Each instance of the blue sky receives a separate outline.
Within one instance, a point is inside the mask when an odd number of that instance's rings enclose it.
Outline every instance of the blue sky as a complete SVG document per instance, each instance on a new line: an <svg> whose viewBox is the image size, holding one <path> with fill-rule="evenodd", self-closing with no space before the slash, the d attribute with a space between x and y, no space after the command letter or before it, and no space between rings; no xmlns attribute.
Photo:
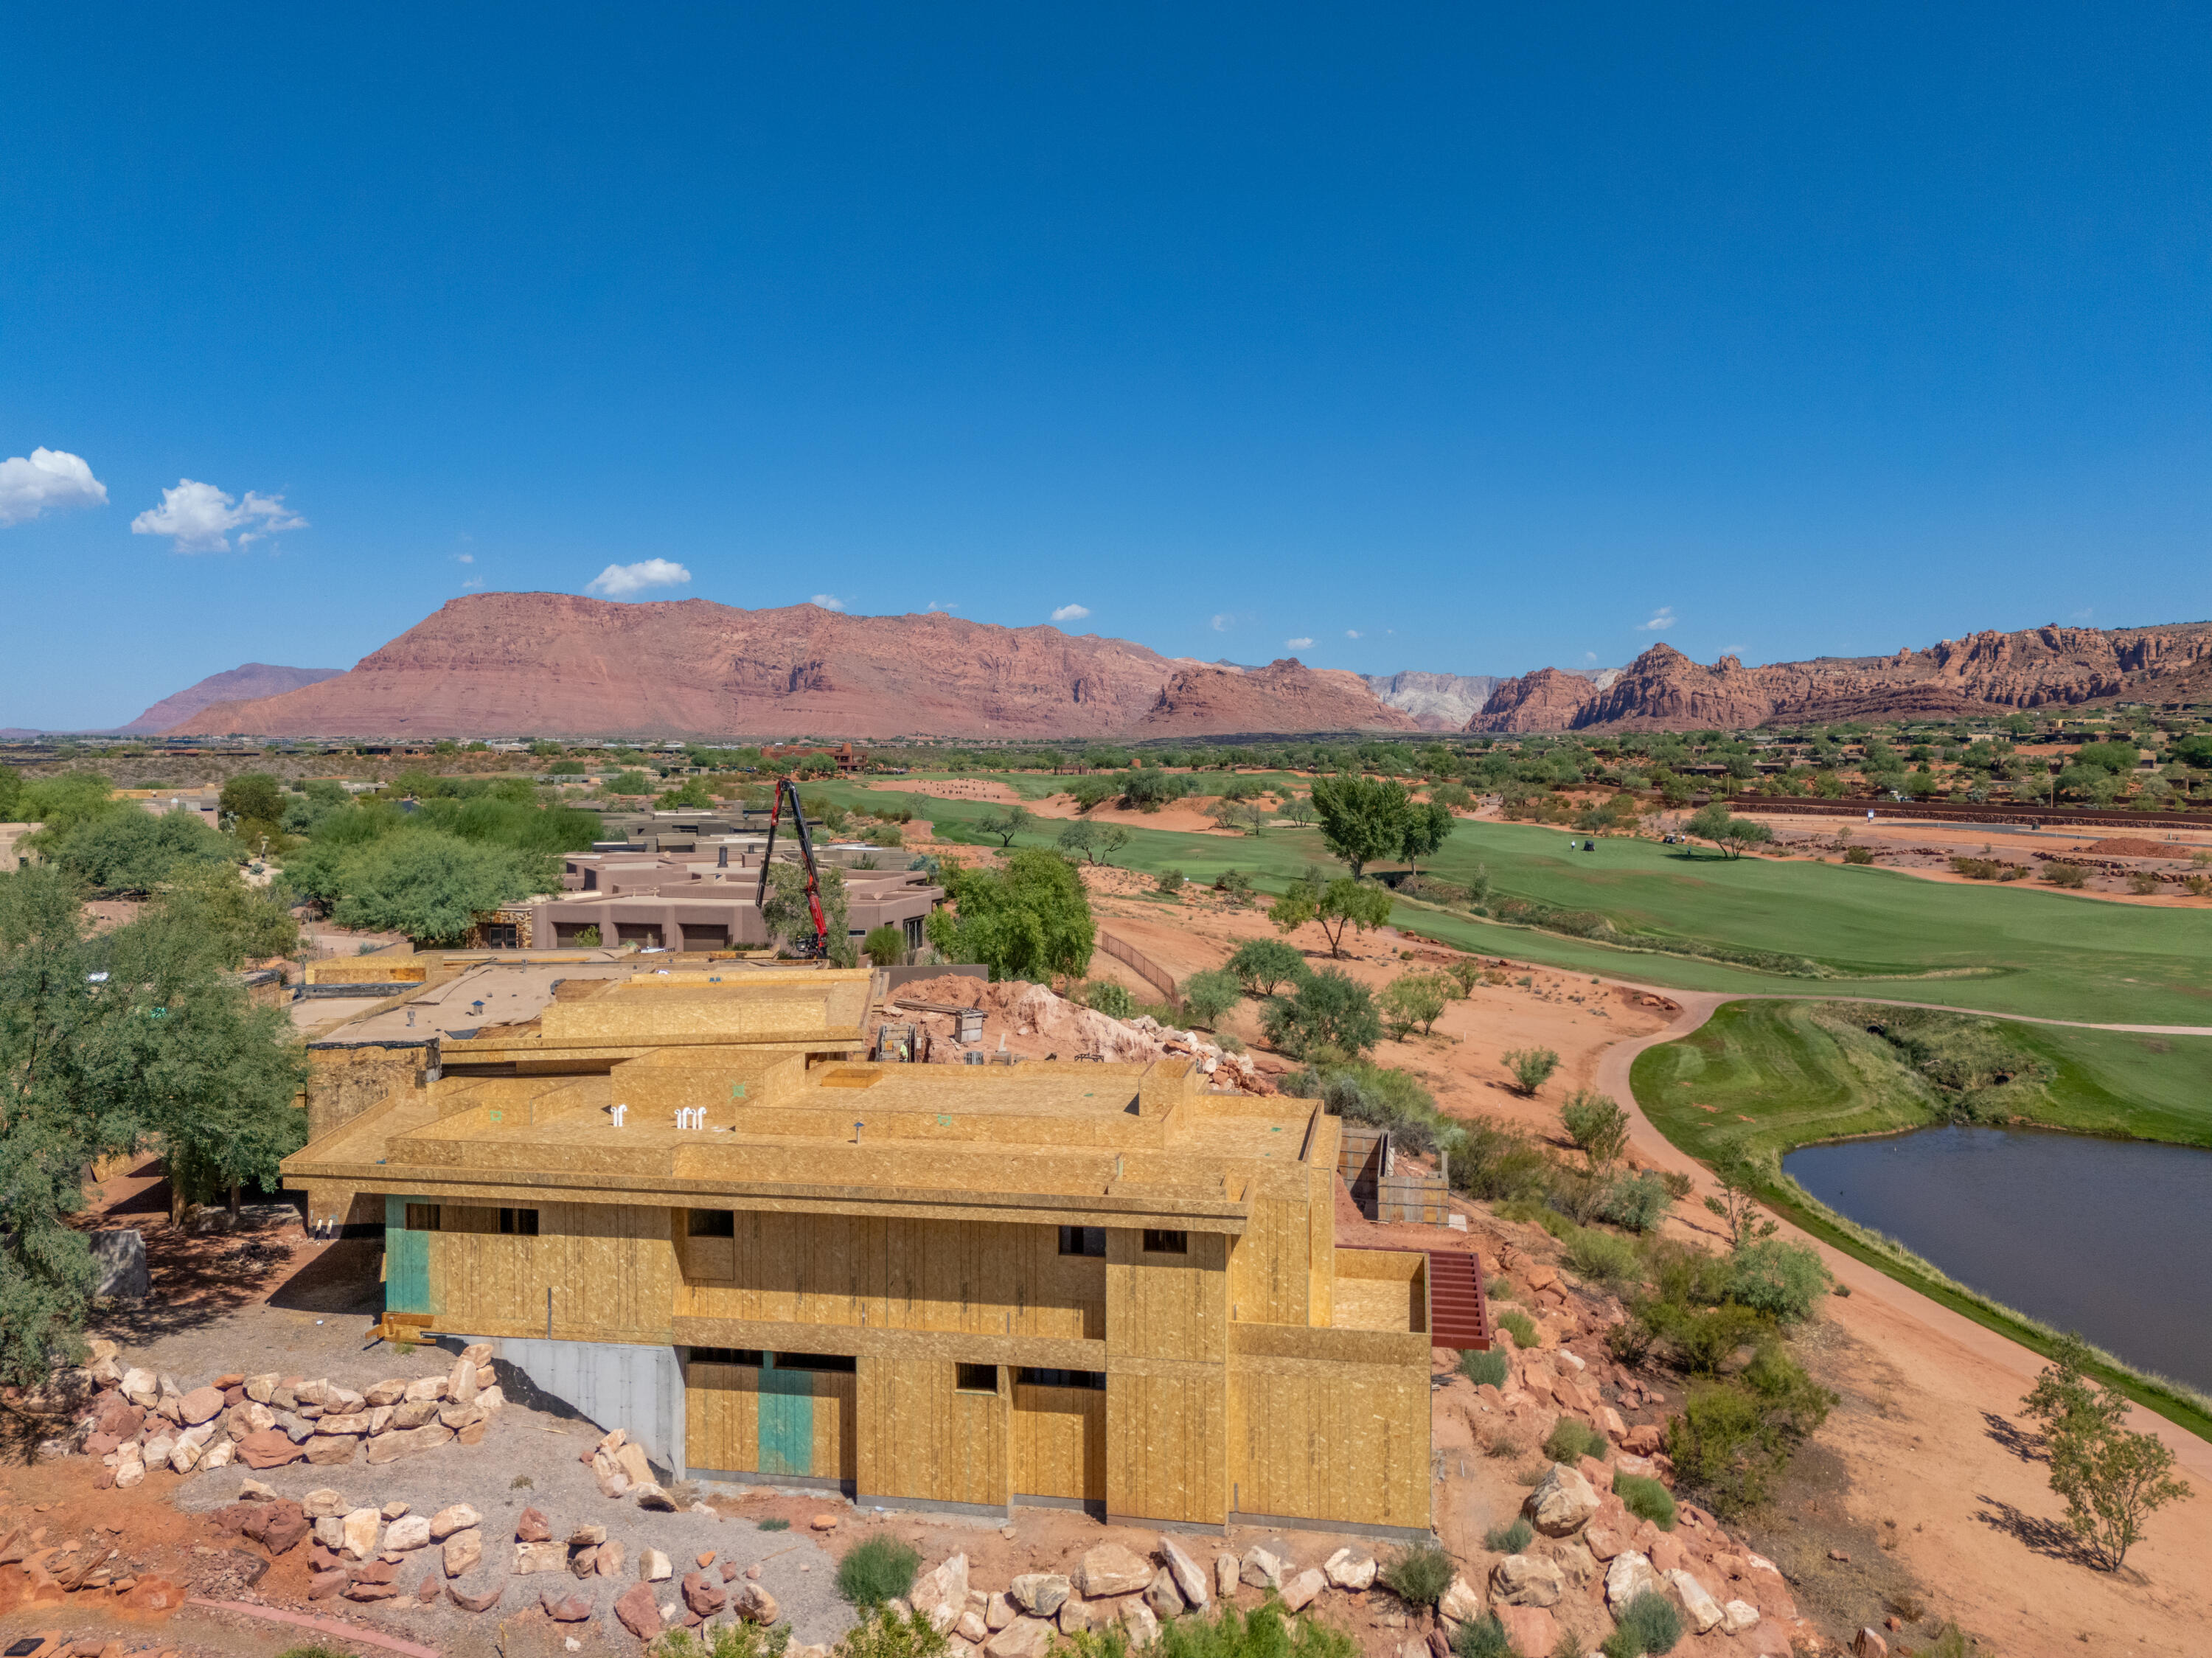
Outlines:
<svg viewBox="0 0 2212 1658"><path fill-rule="evenodd" d="M0 653L0 725L104 725L241 660L345 666L468 587L581 591L606 568L665 561L690 580L635 592L764 607L828 596L859 612L954 607L963 616L1120 635L1179 655L1484 673L1626 660L1658 638L1704 659L1886 652L1979 628L2212 617L2211 12L2202 7L1060 7L195 9L167 14L33 7L13 16L1 67L0 524L9 647Z"/></svg>

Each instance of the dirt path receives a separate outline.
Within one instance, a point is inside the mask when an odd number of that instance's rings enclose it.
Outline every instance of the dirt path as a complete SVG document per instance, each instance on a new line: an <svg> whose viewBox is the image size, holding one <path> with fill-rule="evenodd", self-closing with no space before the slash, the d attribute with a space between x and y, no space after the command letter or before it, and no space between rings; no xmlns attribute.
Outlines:
<svg viewBox="0 0 2212 1658"><path fill-rule="evenodd" d="M2158 1436L2172 1448L2199 1495L2157 1515L2122 1578L2093 1570L2073 1558L2060 1502L2049 1491L2045 1466L2027 1442L2017 1404L2044 1364L2039 1356L1784 1223L1783 1236L1810 1244L1850 1294L1827 1302L1824 1315L1882 1372L1874 1384L1879 1410L1842 1412L1825 1435L1847 1456L1856 1516L1872 1525L1894 1519L1899 1558L1942 1596L1950 1614L2008 1654L2081 1652L2083 1641L2174 1655L2202 1652L2212 1619L2212 1589L2201 1568L2212 1544L2212 1445L2139 1406L2131 1410L2130 1426ZM1678 993L1682 1011L1666 1029L1613 1045L1598 1060L1596 1086L1623 1103L1632 1120L1633 1145L1647 1161L1690 1177L1694 1194L1675 1211L1688 1230L1712 1233L1698 1205L1716 1186L1705 1167L1674 1146L1644 1115L1629 1083L1633 1060L1648 1048L1693 1034L1722 1004L1744 997Z"/></svg>

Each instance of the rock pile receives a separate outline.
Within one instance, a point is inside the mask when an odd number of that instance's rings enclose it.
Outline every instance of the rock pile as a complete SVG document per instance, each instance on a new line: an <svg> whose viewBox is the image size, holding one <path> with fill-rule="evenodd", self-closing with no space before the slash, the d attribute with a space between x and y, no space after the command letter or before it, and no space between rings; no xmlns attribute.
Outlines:
<svg viewBox="0 0 2212 1658"><path fill-rule="evenodd" d="M505 1402L502 1388L490 1382L490 1347L480 1343L465 1349L445 1376L384 1380L361 1394L331 1382L270 1373L225 1375L186 1391L172 1377L121 1364L115 1343L95 1339L87 1367L57 1379L59 1388L90 1397L79 1413L70 1448L98 1457L106 1467L98 1487L130 1488L162 1467L183 1474L240 1463L259 1471L299 1461L320 1465L344 1465L361 1456L370 1464L382 1464L453 1443L478 1444Z"/></svg>

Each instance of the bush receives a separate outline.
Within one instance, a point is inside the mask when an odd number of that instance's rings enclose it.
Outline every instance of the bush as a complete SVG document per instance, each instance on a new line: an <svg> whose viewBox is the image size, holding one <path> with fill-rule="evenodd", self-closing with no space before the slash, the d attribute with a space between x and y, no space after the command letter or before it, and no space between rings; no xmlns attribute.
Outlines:
<svg viewBox="0 0 2212 1658"><path fill-rule="evenodd" d="M1587 1278L1610 1285L1628 1283L1638 1276L1638 1260L1634 1245L1629 1240L1614 1234L1588 1229L1579 1229L1567 1242L1567 1260L1575 1271Z"/></svg>
<svg viewBox="0 0 2212 1658"><path fill-rule="evenodd" d="M1247 1615L1224 1606L1217 1616L1188 1615L1165 1622L1158 1642L1149 1650L1157 1658L1358 1658L1358 1648L1351 1637L1316 1618L1285 1619L1279 1604L1262 1604ZM1130 1649L1125 1631L1116 1620L1102 1631L1090 1631L1059 1643L1062 1649L1072 1648L1077 1658L1128 1658Z"/></svg>
<svg viewBox="0 0 2212 1658"><path fill-rule="evenodd" d="M839 1658L939 1658L949 1649L947 1638L935 1631L924 1615L910 1612L902 1618L890 1611L876 1611L848 1632L835 1649Z"/></svg>
<svg viewBox="0 0 2212 1658"><path fill-rule="evenodd" d="M896 925L884 924L871 930L865 936L862 944L862 952L874 966L886 968L900 965L905 960L906 944L903 931Z"/></svg>
<svg viewBox="0 0 2212 1658"><path fill-rule="evenodd" d="M2084 867L2069 863L2055 861L2046 865L2042 873L2046 883L2063 889L2079 890L2086 884L2087 872Z"/></svg>
<svg viewBox="0 0 2212 1658"><path fill-rule="evenodd" d="M1554 1463L1574 1465L1583 1456L1601 1457L1607 1448L1607 1441L1602 1434L1576 1418L1562 1415L1542 1446L1544 1455Z"/></svg>
<svg viewBox="0 0 2212 1658"><path fill-rule="evenodd" d="M920 1556L915 1549L891 1537L878 1534L864 1540L846 1554L837 1567L836 1585L840 1595L857 1606L873 1607L908 1594L920 1567Z"/></svg>
<svg viewBox="0 0 2212 1658"><path fill-rule="evenodd" d="M1178 894L1187 883L1187 879L1182 872L1176 869L1170 869L1162 872L1156 881L1154 890L1158 894L1172 896Z"/></svg>
<svg viewBox="0 0 2212 1658"><path fill-rule="evenodd" d="M1261 938L1246 941L1228 960L1225 970L1236 975L1249 994L1267 997L1286 984L1294 986L1308 976L1310 971L1300 950L1279 938Z"/></svg>
<svg viewBox="0 0 2212 1658"><path fill-rule="evenodd" d="M1656 1227L1674 1199L1668 1182L1656 1172L1646 1171L1634 1175L1623 1175L1607 1184L1600 1193L1594 1209L1597 1218L1639 1233L1650 1232Z"/></svg>
<svg viewBox="0 0 2212 1658"><path fill-rule="evenodd" d="M1134 1003L1133 995L1125 987L1110 981L1094 981L1083 987L1082 998L1085 1005L1094 1011L1116 1019L1127 1019L1133 1016Z"/></svg>
<svg viewBox="0 0 2212 1658"><path fill-rule="evenodd" d="M791 1634L789 1625L779 1625L771 1629L743 1621L723 1623L696 1632L684 1628L669 1631L654 1645L655 1658L779 1658L787 1647Z"/></svg>
<svg viewBox="0 0 2212 1658"><path fill-rule="evenodd" d="M1492 1552L1507 1554L1521 1553L1533 1543L1534 1533L1526 1518L1516 1516L1508 1525L1491 1527L1485 1535L1485 1547Z"/></svg>
<svg viewBox="0 0 2212 1658"><path fill-rule="evenodd" d="M2130 891L2137 896L2149 896L2158 892L2161 884L2156 875L2146 871L2135 871L2129 875L2128 880Z"/></svg>
<svg viewBox="0 0 2212 1658"><path fill-rule="evenodd" d="M1844 852L1842 860L1845 865L1863 866L1872 865L1875 861L1875 853L1871 848L1861 846L1849 847Z"/></svg>
<svg viewBox="0 0 2212 1658"><path fill-rule="evenodd" d="M1453 1157L1450 1173L1454 1187L1474 1197L1495 1203L1536 1196L1546 1188L1549 1163L1543 1149L1522 1131L1513 1127L1478 1121L1465 1124L1462 1144Z"/></svg>
<svg viewBox="0 0 2212 1658"><path fill-rule="evenodd" d="M1524 1350L1535 1349L1540 1344L1536 1327L1526 1313L1515 1309L1498 1315L1496 1321L1497 1325L1512 1334L1517 1346Z"/></svg>
<svg viewBox="0 0 2212 1658"><path fill-rule="evenodd" d="M1417 1025L1425 1035L1431 1033L1434 1023L1452 999L1450 981L1439 975L1416 973L1403 975L1385 987L1380 999L1380 1007L1395 1038L1401 1040Z"/></svg>
<svg viewBox="0 0 2212 1658"><path fill-rule="evenodd" d="M1232 974L1217 969L1192 975L1182 986L1182 1001L1190 1017L1194 1023L1211 1030L1220 1018L1238 1005L1243 996L1242 986Z"/></svg>
<svg viewBox="0 0 2212 1658"><path fill-rule="evenodd" d="M1544 1049L1510 1050L1503 1055L1503 1062L1514 1076L1517 1089L1525 1096L1533 1096L1558 1068L1560 1060L1554 1050Z"/></svg>
<svg viewBox="0 0 2212 1658"><path fill-rule="evenodd" d="M1632 1368L1641 1363L1648 1355L1652 1344L1652 1331L1641 1319L1631 1318L1607 1328L1604 1339L1609 1353L1620 1364Z"/></svg>
<svg viewBox="0 0 2212 1658"><path fill-rule="evenodd" d="M1373 1048L1382 1037L1381 1020L1367 987L1339 971L1328 969L1307 977L1290 997L1273 997L1262 1016L1263 1030L1271 1044L1292 1058L1302 1058L1324 1044L1344 1055L1358 1055Z"/></svg>
<svg viewBox="0 0 2212 1658"><path fill-rule="evenodd" d="M788 1530L791 1523L787 1518L769 1517L757 1522L757 1529L762 1532L778 1532Z"/></svg>
<svg viewBox="0 0 2212 1658"><path fill-rule="evenodd" d="M1456 1658L1512 1658L1514 1649L1499 1619L1493 1612L1462 1623L1453 1640L1453 1650Z"/></svg>
<svg viewBox="0 0 2212 1658"><path fill-rule="evenodd" d="M1488 1385L1503 1388L1510 1375L1510 1364L1504 1352L1493 1348L1486 1350L1471 1350L1462 1352L1458 1365L1459 1373L1478 1385Z"/></svg>
<svg viewBox="0 0 2212 1658"><path fill-rule="evenodd" d="M1378 1575L1384 1585L1407 1604L1418 1607L1432 1607L1438 1602L1456 1574L1457 1568L1451 1556L1437 1541L1425 1540L1398 1551L1382 1568Z"/></svg>
<svg viewBox="0 0 2212 1658"><path fill-rule="evenodd" d="M1818 1298L1827 1291L1833 1281L1814 1251L1808 1245L1768 1239L1747 1245L1735 1253L1729 1293L1735 1301L1788 1325L1808 1319Z"/></svg>
<svg viewBox="0 0 2212 1658"><path fill-rule="evenodd" d="M1668 1423L1668 1450L1681 1478L1703 1492L1717 1513L1734 1515L1764 1500L1800 1442L1823 1422L1835 1396L1813 1382L1777 1341L1765 1342L1739 1378L1693 1384L1681 1412Z"/></svg>
<svg viewBox="0 0 2212 1658"><path fill-rule="evenodd" d="M1601 1167L1617 1161L1626 1150L1629 1129L1628 1114L1609 1096L1588 1090L1579 1090L1571 1096L1562 1109L1562 1121L1574 1144L1586 1153L1592 1167Z"/></svg>
<svg viewBox="0 0 2212 1658"><path fill-rule="evenodd" d="M597 925L587 925L577 930L574 937L573 943L575 947L588 948L599 948L602 943L600 932Z"/></svg>
<svg viewBox="0 0 2212 1658"><path fill-rule="evenodd" d="M1694 1374L1713 1375L1742 1347L1765 1332L1768 1322L1753 1309L1733 1303L1697 1308L1664 1298L1647 1307L1643 1315L1651 1321L1656 1333L1664 1337L1684 1367Z"/></svg>
<svg viewBox="0 0 2212 1658"><path fill-rule="evenodd" d="M1607 1658L1641 1658L1642 1655L1662 1655L1671 1650L1680 1639L1681 1630L1680 1618L1674 1606L1661 1593L1648 1589L1637 1595L1620 1613L1613 1633L1601 1648Z"/></svg>
<svg viewBox="0 0 2212 1658"><path fill-rule="evenodd" d="M1671 1530L1674 1525L1675 1508L1674 1498L1665 1485L1655 1479L1615 1471L1612 1489L1631 1513L1652 1523L1662 1530Z"/></svg>

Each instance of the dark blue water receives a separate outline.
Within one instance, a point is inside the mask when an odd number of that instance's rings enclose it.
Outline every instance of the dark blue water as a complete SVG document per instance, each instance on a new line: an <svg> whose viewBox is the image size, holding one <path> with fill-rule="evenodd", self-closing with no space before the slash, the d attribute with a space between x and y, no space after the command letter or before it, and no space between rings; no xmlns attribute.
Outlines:
<svg viewBox="0 0 2212 1658"><path fill-rule="evenodd" d="M1782 1164L1810 1193L1850 1219L1897 1239L1961 1283L2061 1329L2071 1329L2135 1365L2212 1389L2212 1151L2027 1130L1942 1127L1888 1138L1800 1149Z"/></svg>

